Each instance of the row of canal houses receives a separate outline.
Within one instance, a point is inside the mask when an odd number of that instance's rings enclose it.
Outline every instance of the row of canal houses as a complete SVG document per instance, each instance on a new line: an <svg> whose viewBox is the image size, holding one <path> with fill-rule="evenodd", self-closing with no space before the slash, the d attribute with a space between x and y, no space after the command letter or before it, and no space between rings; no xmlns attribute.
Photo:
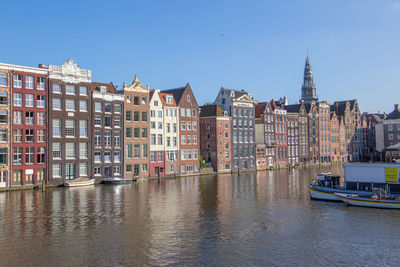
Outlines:
<svg viewBox="0 0 400 267"><path fill-rule="evenodd" d="M124 84L121 91L112 83L93 82L91 71L80 67L70 58L62 65L46 65L40 64L38 68L0 63L0 187L34 186L45 182L56 185L62 184L66 180L86 177L100 180L106 177L118 177L141 178L170 175L189 175L199 173L199 108L189 84L181 88L165 90L150 90L149 86L144 86L136 76L132 84Z"/></svg>
<svg viewBox="0 0 400 267"><path fill-rule="evenodd" d="M143 85L136 76L131 84L124 83L121 91L112 83L93 82L91 71L80 67L70 58L62 65L41 65L37 68L0 63L0 187L34 186L44 182L57 185L69 180L83 177L94 178L98 181L107 177L145 178L149 177L194 175L200 172L200 161L217 172L226 172L246 170L359 160L362 138L358 131L361 117L356 100L335 102L331 105L324 101L318 102L309 59L307 56L300 104L288 105L285 97L276 101L258 102L245 90L235 90L222 87L212 103L199 107L190 85L179 88L160 90Z"/></svg>

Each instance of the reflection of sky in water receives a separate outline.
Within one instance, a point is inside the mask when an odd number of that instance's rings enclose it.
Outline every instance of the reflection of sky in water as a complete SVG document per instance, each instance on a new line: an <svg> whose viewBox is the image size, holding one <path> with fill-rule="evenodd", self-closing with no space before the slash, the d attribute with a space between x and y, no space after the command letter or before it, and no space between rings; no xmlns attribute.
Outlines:
<svg viewBox="0 0 400 267"><path fill-rule="evenodd" d="M350 207L337 203L310 201L307 187L312 178L322 170L315 168L304 169L265 171L255 173L227 174L216 177L211 176L176 179L154 180L126 185L97 185L93 187L49 189L45 194L40 191L21 191L0 194L0 259L1 265L96 265L168 265L172 264L189 265L223 265L288 265L329 264L352 265L356 256L358 264L394 264L397 260L398 245L393 240L400 222L400 213L395 211L367 209ZM342 173L340 167L333 166L332 173Z"/></svg>

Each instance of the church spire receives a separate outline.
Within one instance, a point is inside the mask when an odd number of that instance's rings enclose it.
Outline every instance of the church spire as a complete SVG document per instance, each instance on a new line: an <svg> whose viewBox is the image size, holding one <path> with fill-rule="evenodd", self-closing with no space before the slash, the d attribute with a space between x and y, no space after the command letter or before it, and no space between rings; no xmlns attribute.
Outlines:
<svg viewBox="0 0 400 267"><path fill-rule="evenodd" d="M316 101L318 100L316 96L316 88L313 80L313 76L312 72L310 59L308 55L308 49L307 51L307 56L304 70L304 74L303 83L301 91L301 100L308 101L308 102L312 101Z"/></svg>

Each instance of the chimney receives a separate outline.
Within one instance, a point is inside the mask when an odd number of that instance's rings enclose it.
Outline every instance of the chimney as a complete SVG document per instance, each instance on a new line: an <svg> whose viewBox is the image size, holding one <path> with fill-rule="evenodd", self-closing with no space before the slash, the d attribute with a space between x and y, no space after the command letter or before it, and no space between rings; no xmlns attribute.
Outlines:
<svg viewBox="0 0 400 267"><path fill-rule="evenodd" d="M395 110L399 110L399 104L395 104L394 107Z"/></svg>
<svg viewBox="0 0 400 267"><path fill-rule="evenodd" d="M46 64L40 63L38 66L38 67L43 69L47 69L48 68L44 65Z"/></svg>

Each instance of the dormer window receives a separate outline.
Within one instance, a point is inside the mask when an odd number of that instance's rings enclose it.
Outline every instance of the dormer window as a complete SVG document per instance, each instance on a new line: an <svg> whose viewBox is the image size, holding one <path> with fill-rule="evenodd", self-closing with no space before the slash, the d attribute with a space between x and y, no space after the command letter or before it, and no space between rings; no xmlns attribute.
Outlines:
<svg viewBox="0 0 400 267"><path fill-rule="evenodd" d="M222 105L226 104L225 103L225 98L223 98L222 101Z"/></svg>
<svg viewBox="0 0 400 267"><path fill-rule="evenodd" d="M100 92L102 93L106 93L106 86L100 86Z"/></svg>
<svg viewBox="0 0 400 267"><path fill-rule="evenodd" d="M187 102L190 102L190 95L187 95Z"/></svg>
<svg viewBox="0 0 400 267"><path fill-rule="evenodd" d="M154 106L158 106L158 101L154 101Z"/></svg>
<svg viewBox="0 0 400 267"><path fill-rule="evenodd" d="M173 103L172 98L172 96L166 96L166 103L168 104L172 104ZM190 96L187 97L189 97L188 100L189 102L190 100Z"/></svg>
<svg viewBox="0 0 400 267"><path fill-rule="evenodd" d="M231 91L231 97L235 97L235 92Z"/></svg>

